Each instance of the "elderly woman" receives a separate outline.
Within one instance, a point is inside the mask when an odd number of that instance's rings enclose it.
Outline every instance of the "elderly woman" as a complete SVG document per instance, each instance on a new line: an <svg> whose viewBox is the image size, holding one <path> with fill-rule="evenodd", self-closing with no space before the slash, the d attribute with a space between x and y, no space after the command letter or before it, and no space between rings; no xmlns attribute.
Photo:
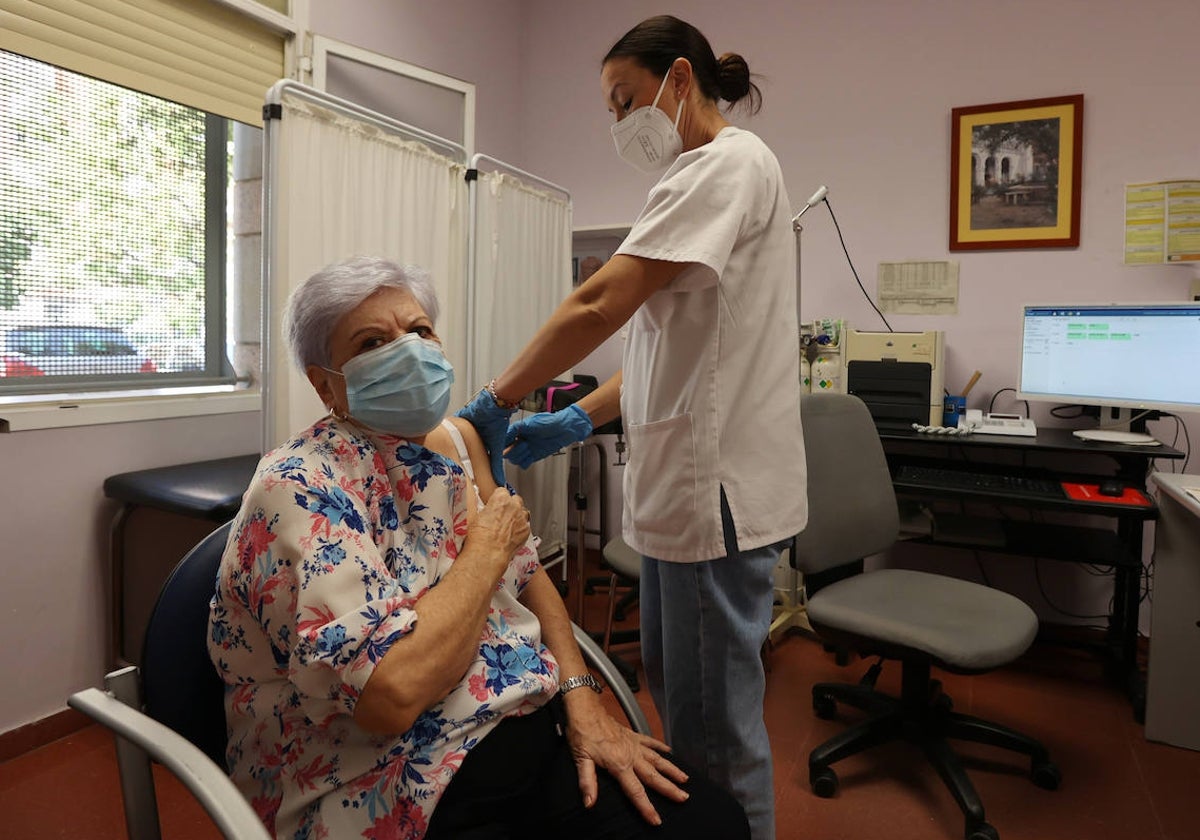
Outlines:
<svg viewBox="0 0 1200 840"><path fill-rule="evenodd" d="M276 836L283 838L748 837L744 814L734 800L671 762L666 744L631 731L606 713L573 637L562 600L539 563L522 499L494 483L480 438L464 419L443 420L454 375L435 332L438 303L424 273L380 259L358 258L328 267L307 280L290 299L284 325L294 356L330 413L263 458L246 494L222 562L210 616L210 655L227 684L228 758L232 777Z"/></svg>

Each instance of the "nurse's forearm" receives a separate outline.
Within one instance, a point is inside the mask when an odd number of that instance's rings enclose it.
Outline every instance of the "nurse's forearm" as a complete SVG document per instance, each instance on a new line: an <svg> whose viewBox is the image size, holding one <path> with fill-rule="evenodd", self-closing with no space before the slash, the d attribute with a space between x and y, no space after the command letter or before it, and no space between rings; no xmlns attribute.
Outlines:
<svg viewBox="0 0 1200 840"><path fill-rule="evenodd" d="M622 371L618 370L610 379L603 383L594 391L580 399L577 404L587 413L592 423L593 428L598 427L620 416L620 390L622 382Z"/></svg>
<svg viewBox="0 0 1200 840"><path fill-rule="evenodd" d="M617 255L612 258L562 303L513 362L495 379L495 392L502 400L515 402L582 360L606 339L617 331L653 293L664 286L684 268L684 264Z"/></svg>

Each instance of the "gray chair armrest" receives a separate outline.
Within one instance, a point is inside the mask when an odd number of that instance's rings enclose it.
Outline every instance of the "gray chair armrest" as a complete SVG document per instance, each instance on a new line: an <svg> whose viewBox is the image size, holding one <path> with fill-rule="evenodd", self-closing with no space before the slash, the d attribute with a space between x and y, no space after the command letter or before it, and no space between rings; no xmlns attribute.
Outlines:
<svg viewBox="0 0 1200 840"><path fill-rule="evenodd" d="M199 749L177 733L108 693L95 688L89 688L70 695L68 706L86 714L165 766L182 782L201 804L225 837L240 840L273 840L264 825L223 769L219 767ZM135 831L146 832L137 836L158 837L157 810L152 813L153 830L146 830L146 820L127 813L131 836L135 836ZM154 807L152 786L148 801ZM127 810L131 806L127 796Z"/></svg>
<svg viewBox="0 0 1200 840"><path fill-rule="evenodd" d="M137 709L137 669L130 667L110 674L106 679L112 693L90 688L71 694L67 704L102 724L116 735L130 840L159 840L160 830L149 759L154 759L169 769L197 799L226 838L233 840L273 840L259 818L225 772L200 749L185 738ZM572 623L573 634L585 660L607 683L634 730L643 734L652 734L650 726L633 693L601 647L581 628Z"/></svg>
<svg viewBox="0 0 1200 840"><path fill-rule="evenodd" d="M572 622L572 629L577 643L586 662L600 674L611 690L629 721L632 729L642 734L653 735L649 723L624 679L600 646L579 626Z"/></svg>

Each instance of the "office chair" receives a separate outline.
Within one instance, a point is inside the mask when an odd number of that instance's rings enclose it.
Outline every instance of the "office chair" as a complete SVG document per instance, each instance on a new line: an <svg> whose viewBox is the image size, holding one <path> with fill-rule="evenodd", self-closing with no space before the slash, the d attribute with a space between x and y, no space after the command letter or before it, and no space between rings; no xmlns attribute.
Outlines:
<svg viewBox="0 0 1200 840"><path fill-rule="evenodd" d="M877 430L865 404L857 397L841 394L818 394L802 397L802 422L810 484L808 525L790 549L791 564L805 575L808 619L819 638L838 647L902 662L902 695L896 699L875 690L878 664L857 684L821 683L812 687L813 709L818 718L833 718L839 702L867 711L869 717L816 747L809 755L810 786L819 797L833 797L839 786L833 763L879 744L902 738L917 744L945 782L964 814L966 840L998 840L998 831L985 821L984 806L947 739L961 739L1010 749L1030 757L1032 782L1048 790L1056 789L1062 777L1040 742L1005 726L951 711L951 702L930 675L933 666L957 673L980 673L1014 661L1031 645L1037 630L1037 617L1027 605L1005 592L947 576L899 569L883 569L846 575L845 568L861 568L861 559L888 549L897 540L899 523L895 493Z"/></svg>
<svg viewBox="0 0 1200 840"><path fill-rule="evenodd" d="M640 691L640 683L636 668L610 650L613 645L640 643L640 628L613 631L614 621L625 619L624 609L637 601L642 557L620 537L615 537L607 542L602 549L603 564L608 568L610 574L604 582L608 590L608 600L606 610L605 628L600 638L602 650L611 660L622 676L629 689L633 692ZM620 583L628 584L628 589L618 602L617 596Z"/></svg>
<svg viewBox="0 0 1200 840"><path fill-rule="evenodd" d="M603 649L607 654L614 641L613 622L624 618L624 612L620 610L617 595L618 584L623 581L630 584L630 591L623 596L622 601L632 596L635 600L640 573L642 557L620 537L616 537L606 543L602 550L603 563L609 568L611 574L608 583L608 599L605 629L603 639ZM638 636L635 631L631 637L620 638L616 643L635 640Z"/></svg>
<svg viewBox="0 0 1200 840"><path fill-rule="evenodd" d="M225 837L240 840L270 840L263 824L225 772L225 750L227 735L224 713L224 684L209 658L207 646L209 604L232 523L225 523L197 544L179 563L164 584L148 623L140 667L128 666L105 675L105 692L93 687L71 695L67 703L118 734L117 753L129 840L159 840L160 830L151 764L151 758L169 768L198 800ZM573 633L586 662L609 687L634 731L652 735L649 722L617 669L592 637L573 623Z"/></svg>

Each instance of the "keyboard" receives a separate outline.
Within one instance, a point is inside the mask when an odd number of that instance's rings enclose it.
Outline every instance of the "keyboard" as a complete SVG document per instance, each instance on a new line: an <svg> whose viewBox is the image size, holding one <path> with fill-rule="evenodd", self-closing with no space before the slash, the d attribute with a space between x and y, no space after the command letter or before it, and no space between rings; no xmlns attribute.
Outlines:
<svg viewBox="0 0 1200 840"><path fill-rule="evenodd" d="M1008 474L980 473L951 469L910 465L901 465L893 476L896 483L919 489L938 490L948 490L1026 498L1065 499L1066 495L1060 483L1054 480Z"/></svg>

